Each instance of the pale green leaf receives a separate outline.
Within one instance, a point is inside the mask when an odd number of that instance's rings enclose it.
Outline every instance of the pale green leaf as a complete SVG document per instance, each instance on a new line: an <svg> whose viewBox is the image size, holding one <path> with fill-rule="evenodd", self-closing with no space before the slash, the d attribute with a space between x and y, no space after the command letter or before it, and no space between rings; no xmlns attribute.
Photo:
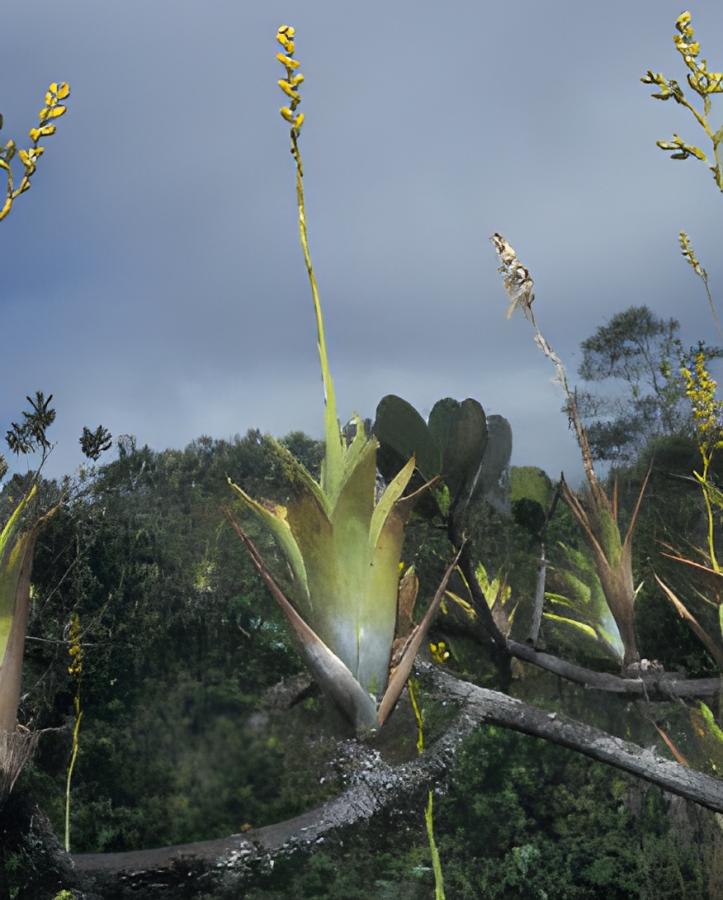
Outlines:
<svg viewBox="0 0 723 900"><path fill-rule="evenodd" d="M415 459L413 456L393 479L389 482L373 512L369 536L369 543L372 548L377 545L382 530L388 517L409 483L415 468Z"/></svg>
<svg viewBox="0 0 723 900"><path fill-rule="evenodd" d="M548 612L544 612L544 617L550 620L568 625L574 627L593 639L597 640L597 633L594 628L587 624L573 619Z"/></svg>
<svg viewBox="0 0 723 900"><path fill-rule="evenodd" d="M305 564L297 543L286 520L281 514L272 512L261 504L252 498L229 478L227 479L231 487L245 504L256 516L270 532L278 544L288 563L294 580L295 598L304 613L308 615L311 611L312 606Z"/></svg>

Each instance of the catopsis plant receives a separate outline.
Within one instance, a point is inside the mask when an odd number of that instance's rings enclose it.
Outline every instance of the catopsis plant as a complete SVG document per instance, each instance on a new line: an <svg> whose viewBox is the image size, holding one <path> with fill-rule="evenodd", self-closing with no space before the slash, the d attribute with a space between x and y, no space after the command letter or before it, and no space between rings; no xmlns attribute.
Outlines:
<svg viewBox="0 0 723 900"><path fill-rule="evenodd" d="M640 661L635 630L635 590L632 566L632 541L642 499L648 480L646 476L625 533L621 533L618 518L618 498L616 488L609 497L596 475L587 434L577 407L576 395L570 388L564 366L539 329L532 307L534 299L534 283L529 271L520 261L514 249L501 234L495 233L491 239L499 259L504 288L509 297L508 318L519 307L534 328L536 344L553 364L556 373L555 380L563 389L566 399L566 409L580 449L588 488L581 492L574 491L561 478L561 495L581 529L595 567L606 605L616 625L623 652L623 668L632 666Z"/></svg>

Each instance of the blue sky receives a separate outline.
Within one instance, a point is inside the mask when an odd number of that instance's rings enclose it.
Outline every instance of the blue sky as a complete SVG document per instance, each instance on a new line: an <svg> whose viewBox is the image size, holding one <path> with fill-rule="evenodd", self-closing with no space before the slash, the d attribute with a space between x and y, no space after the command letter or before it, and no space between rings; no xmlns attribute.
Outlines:
<svg viewBox="0 0 723 900"><path fill-rule="evenodd" d="M36 388L54 394L58 411L50 473L68 472L80 461L77 439L83 425L103 422L115 435L130 433L155 448L181 447L203 433L225 438L253 427L279 435L298 428L320 436L322 409L312 310L296 230L293 168L280 107L274 30L284 21L296 26L306 119L302 134L311 246L321 290L340 415L371 415L384 393L399 393L425 412L442 396L472 397L511 420L515 443L513 461L579 476L580 465L549 364L534 346L527 321L505 319L506 302L488 235L501 230L535 277L537 323L575 376L581 342L613 313L644 302L661 316L677 316L686 342L714 338L703 290L678 253L677 231L687 229L720 297L723 274L719 247L722 200L704 164L671 162L654 144L676 131L695 143L703 137L682 108L652 100L639 79L648 67L684 81L683 66L671 40L680 6L667 0L595 3L565 2L349 3L318 0L305 4L186 0L50 3L28 0L4 11L4 50L0 60L2 136L20 141L34 123L49 81L70 81L69 110L47 145L32 187L3 223L1 414L4 429ZM713 69L723 67L723 11L706 1L692 8L697 33Z"/></svg>

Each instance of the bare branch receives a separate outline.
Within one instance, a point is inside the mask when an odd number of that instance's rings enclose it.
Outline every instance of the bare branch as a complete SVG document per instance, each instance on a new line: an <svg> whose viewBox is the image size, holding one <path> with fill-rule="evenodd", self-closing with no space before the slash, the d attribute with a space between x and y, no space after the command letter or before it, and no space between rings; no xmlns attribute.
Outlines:
<svg viewBox="0 0 723 900"><path fill-rule="evenodd" d="M438 667L422 663L417 666L428 677L434 697L458 704L458 716L442 737L424 755L397 767L388 766L372 748L357 743L362 760L349 788L338 797L296 818L227 838L149 850L107 854L83 854L72 857L77 871L92 877L97 884L110 879L115 886L120 882L135 889L152 885L159 892L167 886L170 894L191 871L202 872L222 880L232 878L236 887L253 869L300 850L309 850L339 830L360 824L412 801L418 789L441 779L453 764L461 742L483 723L494 724L547 740L618 768L716 812L723 812L723 781L660 757L654 750L632 744L603 731L556 713L551 713L508 696L459 680Z"/></svg>

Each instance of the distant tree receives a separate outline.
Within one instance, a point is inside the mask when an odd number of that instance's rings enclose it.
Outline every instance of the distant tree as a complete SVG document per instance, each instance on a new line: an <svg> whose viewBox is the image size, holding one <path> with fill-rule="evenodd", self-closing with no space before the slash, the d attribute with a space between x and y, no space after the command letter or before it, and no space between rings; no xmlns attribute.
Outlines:
<svg viewBox="0 0 723 900"><path fill-rule="evenodd" d="M578 408L585 422L594 458L619 463L629 463L652 438L684 433L690 430L691 416L679 370L680 361L684 354L683 346L678 334L680 326L678 320L659 318L645 305L630 307L614 316L581 344L583 358L578 370L580 377L586 382L601 382L613 379L622 389L616 394L603 394L586 391L578 394ZM703 346L707 359L721 357L721 348Z"/></svg>

